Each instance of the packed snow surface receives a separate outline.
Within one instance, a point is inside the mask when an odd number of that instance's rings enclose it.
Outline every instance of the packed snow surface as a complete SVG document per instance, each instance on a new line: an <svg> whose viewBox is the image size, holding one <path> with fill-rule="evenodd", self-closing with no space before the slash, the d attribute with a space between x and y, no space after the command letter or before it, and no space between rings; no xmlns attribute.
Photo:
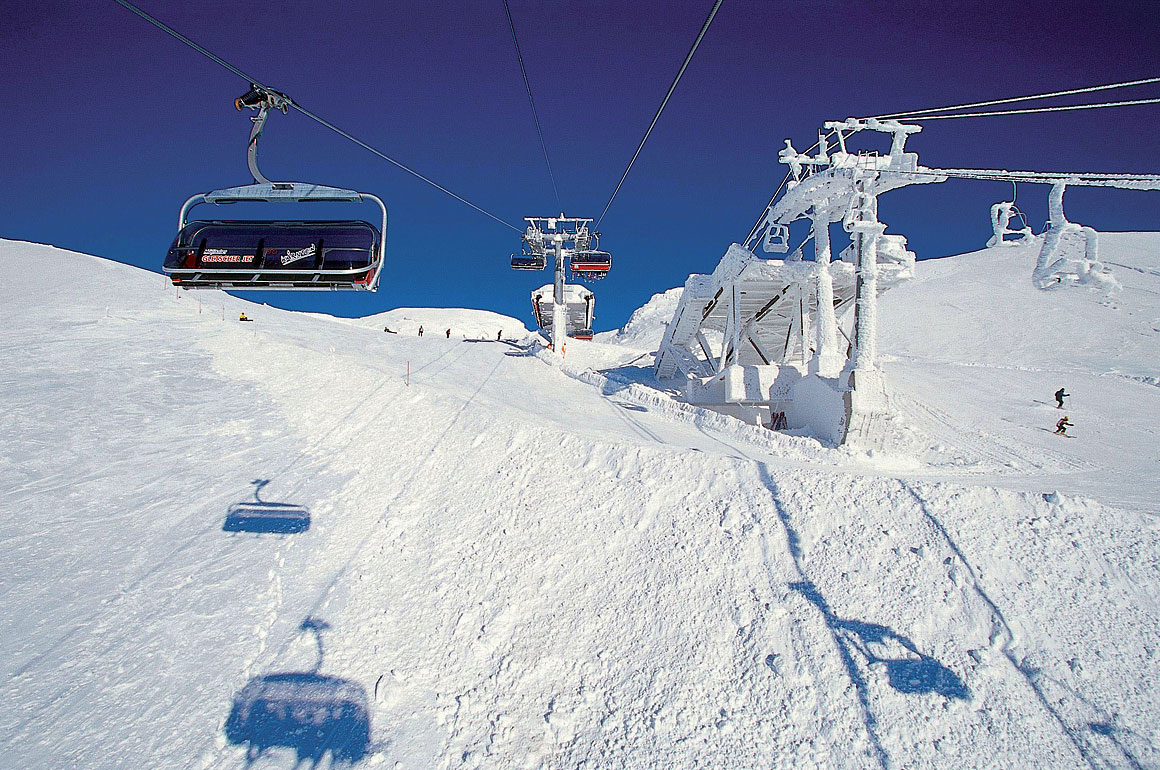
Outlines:
<svg viewBox="0 0 1160 770"><path fill-rule="evenodd" d="M396 768L1012 768L1160 767L1160 535L1156 515L1160 235L1102 235L1101 253L1125 288L1116 296L1030 289L1034 252L1007 247L919 265L917 281L883 297L880 341L898 413L890 451L864 455L754 428L680 403L652 379L648 347L570 341L563 363L543 352L514 320L479 311L407 309L355 321L273 310L215 292L177 293L158 275L45 246L0 240L0 304L5 310L0 402L0 536L5 562L0 639L7 686L0 704L0 766L26 768L278 768L312 763ZM1076 439L1053 437L1053 391L1066 386ZM267 531L226 532L245 502L272 519ZM649 340L643 320L628 338Z"/></svg>
<svg viewBox="0 0 1160 770"><path fill-rule="evenodd" d="M683 287L677 287L661 293L654 294L646 304L634 311L625 326L616 331L599 333L596 337L596 341L654 351L658 348L664 335L666 323L673 317L683 292Z"/></svg>

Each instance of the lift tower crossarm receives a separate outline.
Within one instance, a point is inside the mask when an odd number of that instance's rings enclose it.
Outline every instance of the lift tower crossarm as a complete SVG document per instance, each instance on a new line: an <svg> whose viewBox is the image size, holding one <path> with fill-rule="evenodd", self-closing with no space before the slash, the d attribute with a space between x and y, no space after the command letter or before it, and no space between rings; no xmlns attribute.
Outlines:
<svg viewBox="0 0 1160 770"><path fill-rule="evenodd" d="M1160 175L1153 175L1065 172L1012 171L997 169L950 169L931 168L913 173L933 173L945 177L994 181L1007 181L1052 184L1062 183L1072 186L1105 187L1140 190L1160 190Z"/></svg>

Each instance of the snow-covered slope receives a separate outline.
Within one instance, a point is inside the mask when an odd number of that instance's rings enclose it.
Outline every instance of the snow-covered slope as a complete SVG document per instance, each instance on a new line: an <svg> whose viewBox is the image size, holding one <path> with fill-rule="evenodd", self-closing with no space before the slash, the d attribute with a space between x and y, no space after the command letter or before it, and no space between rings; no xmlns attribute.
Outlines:
<svg viewBox="0 0 1160 770"><path fill-rule="evenodd" d="M958 465L966 472L972 466L1026 488L1032 478L1045 489L1061 489L1160 514L1155 478L1160 468L1160 263L1160 235L1152 233L1105 233L1100 236L1101 254L1124 288L1110 299L1091 289L1040 291L1029 280L1038 247L1002 247L918 264L917 279L883 295L880 348L903 421L921 437L919 450L930 465ZM1056 420L1066 413L1075 424L1071 441L1051 435ZM1071 395L1057 411L1052 394L1062 387Z"/></svg>
<svg viewBox="0 0 1160 770"><path fill-rule="evenodd" d="M42 246L0 240L0 306L6 309L0 400L0 542L5 558L0 635L7 685L0 707L0 765L18 767L290 767L346 740L357 766L530 768L819 767L1150 767L1159 762L1160 532L1131 500L1152 488L1152 475L1126 487L1122 507L1048 491L1041 470L1020 474L930 403L964 401L975 385L936 376L939 350L895 353L892 375L920 382L899 395L933 415L913 432L916 447L935 432L950 456L978 455L973 466L912 460L909 475L897 478L878 459L825 451L807 440L763 433L678 404L642 385L577 371L587 346L577 341L561 368L519 342L443 335L449 311L392 311L436 319L436 335L384 334L382 316L359 323L264 308L216 293L174 293L157 275ZM228 506L251 498L254 479L268 479L262 498L309 508L310 528L294 535L223 532ZM256 686L279 691L263 731L238 727ZM1053 450L1052 470L1077 457L1079 438ZM364 697L369 741L348 728ZM348 700L335 701L329 676L344 679Z"/></svg>
<svg viewBox="0 0 1160 770"><path fill-rule="evenodd" d="M632 313L628 321L622 328L609 332L603 332L595 336L596 341L608 344L615 344L637 349L655 351L659 346L667 324L671 319L678 305L684 288L678 287L654 295L642 306Z"/></svg>
<svg viewBox="0 0 1160 770"><path fill-rule="evenodd" d="M917 277L884 295L882 347L912 356L976 366L1050 367L1056 370L1077 370L1157 380L1160 357L1160 236L1153 233L1102 233L1099 242L1103 259L1124 288L1110 297L1096 290L1063 288L1053 291L1036 290L1029 277L1039 251L1039 244L993 248L950 258L918 262Z"/></svg>
<svg viewBox="0 0 1160 770"><path fill-rule="evenodd" d="M419 328L423 327L425 335L445 335L449 329L451 338L495 339L501 333L505 339L520 340L529 333L523 323L514 318L489 311L466 309L434 308L400 308L358 319L352 319L351 323L368 328L389 329L398 334L417 335Z"/></svg>

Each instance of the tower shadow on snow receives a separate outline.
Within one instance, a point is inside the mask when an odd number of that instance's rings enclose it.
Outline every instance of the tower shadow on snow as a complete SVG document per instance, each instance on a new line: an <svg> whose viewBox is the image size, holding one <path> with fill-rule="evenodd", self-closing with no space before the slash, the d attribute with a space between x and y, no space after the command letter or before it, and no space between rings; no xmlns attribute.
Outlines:
<svg viewBox="0 0 1160 770"><path fill-rule="evenodd" d="M855 653L860 653L870 665L876 663L885 665L889 684L897 690L909 694L936 692L948 698L969 699L969 689L956 674L933 658L920 653L912 641L885 626L837 617L803 568L803 556L800 537L793 526L791 518L781 498L780 491L766 464L757 463L759 478L768 491L784 533L787 547L801 580L790 584L790 588L801 595L821 612L849 678L854 687L869 741L871 754L883 770L890 768L890 759L881 741L878 722L871 705L869 684L858 666ZM887 657L890 646L896 650Z"/></svg>
<svg viewBox="0 0 1160 770"><path fill-rule="evenodd" d="M284 748L294 751L297 767L307 760L317 766L328 753L334 763L352 765L361 761L370 753L370 719L369 702L364 688L353 681L320 673L323 660L321 632L330 627L323 621L308 616L299 627L301 632L313 632L318 646L318 659L312 671L274 673L254 677L236 694L224 728L227 739L233 745L246 745L247 766L272 749Z"/></svg>
<svg viewBox="0 0 1160 770"><path fill-rule="evenodd" d="M308 509L295 504L261 501L260 494L262 488L271 482L267 479L256 479L250 483L254 485L254 500L235 503L229 506L222 530L228 532L245 532L265 534L292 534L304 532L309 529L311 521Z"/></svg>
<svg viewBox="0 0 1160 770"><path fill-rule="evenodd" d="M789 587L802 595L819 609L839 644L862 655L870 666L884 665L889 685L897 691L908 694L936 693L946 698L965 700L970 698L969 689L955 673L932 657L919 651L913 641L883 625L837 617L814 585L808 582L794 582Z"/></svg>

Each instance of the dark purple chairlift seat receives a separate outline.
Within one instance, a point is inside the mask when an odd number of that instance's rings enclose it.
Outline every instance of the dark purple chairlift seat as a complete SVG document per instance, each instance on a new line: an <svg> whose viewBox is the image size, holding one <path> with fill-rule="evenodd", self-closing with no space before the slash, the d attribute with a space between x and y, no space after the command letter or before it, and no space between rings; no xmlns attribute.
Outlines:
<svg viewBox="0 0 1160 770"><path fill-rule="evenodd" d="M227 289L376 290L382 265L387 217L385 206L374 195L299 183L266 183L225 189L191 197L182 208L177 234L167 254L163 268L175 285L188 289L209 288ZM185 220L190 208L201 203L222 204L245 201L299 202L318 201L359 202L365 199L377 203L383 211L382 230L363 220Z"/></svg>

